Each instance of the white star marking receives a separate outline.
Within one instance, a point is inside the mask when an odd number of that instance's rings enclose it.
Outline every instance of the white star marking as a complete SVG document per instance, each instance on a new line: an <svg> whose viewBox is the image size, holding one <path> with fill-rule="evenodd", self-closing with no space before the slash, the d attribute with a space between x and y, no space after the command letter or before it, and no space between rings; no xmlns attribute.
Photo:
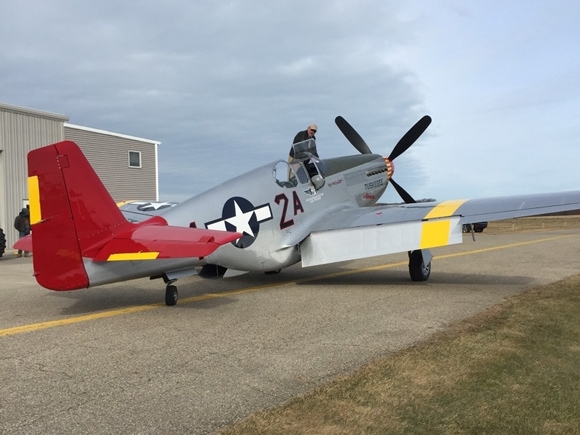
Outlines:
<svg viewBox="0 0 580 435"><path fill-rule="evenodd" d="M255 212L254 210L249 211L244 213L240 208L236 201L234 201L235 211L235 216L225 220L229 223L235 226L237 232L241 233L245 233L255 237L255 236L250 226L249 222Z"/></svg>
<svg viewBox="0 0 580 435"><path fill-rule="evenodd" d="M167 206L171 206L175 205L175 203L165 202L134 202L134 204L141 205L144 210L148 210L151 209L156 210L167 207Z"/></svg>

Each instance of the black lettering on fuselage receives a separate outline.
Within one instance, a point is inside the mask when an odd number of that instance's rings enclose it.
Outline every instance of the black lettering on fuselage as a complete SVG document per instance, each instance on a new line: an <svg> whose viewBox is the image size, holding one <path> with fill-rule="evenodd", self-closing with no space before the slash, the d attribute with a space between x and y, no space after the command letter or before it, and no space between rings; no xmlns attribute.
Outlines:
<svg viewBox="0 0 580 435"><path fill-rule="evenodd" d="M279 205L282 201L282 212L280 220L280 229L284 229L293 225L294 225L293 219L286 220L286 216L288 209L288 197L283 192L275 197L274 202Z"/></svg>
<svg viewBox="0 0 580 435"><path fill-rule="evenodd" d="M284 229L294 225L294 220L290 218L287 219L289 199L285 193L280 193L275 197L274 202L278 205L282 204L282 212L280 220L280 229ZM304 213L304 209L296 191L292 191L293 203L293 215L295 216L299 213Z"/></svg>
<svg viewBox="0 0 580 435"><path fill-rule="evenodd" d="M294 214L295 217L298 213L298 211L304 213L304 209L301 203L296 191L294 191L292 192L293 196Z"/></svg>
<svg viewBox="0 0 580 435"><path fill-rule="evenodd" d="M365 190L373 190L378 188L384 186L384 180L380 179L372 182L366 183L364 184L365 188Z"/></svg>

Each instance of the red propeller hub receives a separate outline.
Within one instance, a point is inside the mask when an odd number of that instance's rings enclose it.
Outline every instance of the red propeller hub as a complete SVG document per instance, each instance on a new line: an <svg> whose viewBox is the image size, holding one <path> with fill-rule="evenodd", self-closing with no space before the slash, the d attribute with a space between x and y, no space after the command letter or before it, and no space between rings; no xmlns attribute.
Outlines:
<svg viewBox="0 0 580 435"><path fill-rule="evenodd" d="M387 168L387 173L389 181L392 177L394 173L394 163L389 159L385 157L383 157Z"/></svg>

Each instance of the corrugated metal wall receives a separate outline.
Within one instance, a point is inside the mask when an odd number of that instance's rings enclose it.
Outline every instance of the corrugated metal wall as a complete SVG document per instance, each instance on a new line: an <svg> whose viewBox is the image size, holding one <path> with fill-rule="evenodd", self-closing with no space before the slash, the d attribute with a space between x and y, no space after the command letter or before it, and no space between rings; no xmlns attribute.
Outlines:
<svg viewBox="0 0 580 435"><path fill-rule="evenodd" d="M64 122L69 119L62 115L22 108L4 104L0 104L0 227L4 229L7 237L7 249L11 249L19 234L13 229L13 220L23 206L23 202L28 199L26 158L29 151L64 139Z"/></svg>
<svg viewBox="0 0 580 435"><path fill-rule="evenodd" d="M129 199L158 200L157 161L157 146L159 142L65 123L69 118L62 115L14 106L0 103L0 227L4 229L7 237L7 250L11 250L19 235L13 227L14 218L19 213L28 197L27 172L27 153L33 149L64 140L72 140L77 143L113 197L117 201ZM130 168L128 164L128 150L141 152L142 168Z"/></svg>
<svg viewBox="0 0 580 435"><path fill-rule="evenodd" d="M146 141L122 135L117 135L85 128L78 126L65 125L65 139L73 141L77 143L101 179L113 198L117 201L136 199L151 200L157 200L157 177L156 144L151 141ZM128 161L128 151L141 151L141 168L130 168Z"/></svg>

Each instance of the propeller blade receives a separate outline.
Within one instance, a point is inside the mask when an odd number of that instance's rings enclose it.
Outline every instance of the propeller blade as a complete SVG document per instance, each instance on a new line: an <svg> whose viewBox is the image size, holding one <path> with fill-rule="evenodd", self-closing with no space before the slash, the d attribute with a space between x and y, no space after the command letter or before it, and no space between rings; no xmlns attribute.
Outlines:
<svg viewBox="0 0 580 435"><path fill-rule="evenodd" d="M335 119L335 122L338 127L351 144L362 154L372 154L371 150L366 143L362 138L350 124L341 116L337 116Z"/></svg>
<svg viewBox="0 0 580 435"><path fill-rule="evenodd" d="M430 116L425 115L401 138L393 150L388 158L392 161L403 153L420 137L430 124L432 120Z"/></svg>
<svg viewBox="0 0 580 435"><path fill-rule="evenodd" d="M406 204L412 203L416 203L416 201L411 197L409 193L408 193L398 184L391 177L390 182L392 184L399 195L403 200Z"/></svg>

